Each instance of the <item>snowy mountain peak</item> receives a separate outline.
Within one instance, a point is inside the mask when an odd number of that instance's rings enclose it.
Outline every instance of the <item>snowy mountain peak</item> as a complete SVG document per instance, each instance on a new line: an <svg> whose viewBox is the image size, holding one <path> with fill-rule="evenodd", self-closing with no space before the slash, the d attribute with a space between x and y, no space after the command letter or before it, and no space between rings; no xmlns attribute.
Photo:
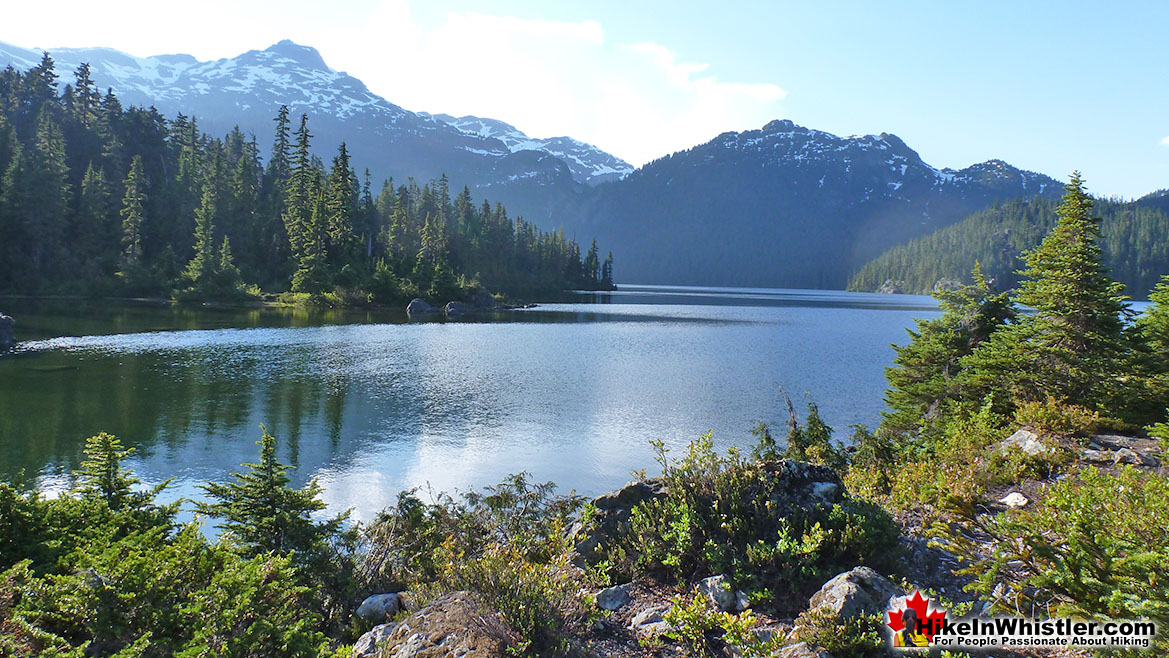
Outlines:
<svg viewBox="0 0 1169 658"><path fill-rule="evenodd" d="M424 115L452 126L466 134L501 141L509 153L517 153L521 151L538 151L548 153L564 160L575 180L592 185L623 178L633 171L633 167L628 163L597 148L569 137L533 138L507 123L494 119L471 116L454 117L446 114Z"/></svg>
<svg viewBox="0 0 1169 658"><path fill-rule="evenodd" d="M326 71L330 71L319 51L312 47L298 44L286 38L267 48L264 52L273 53L292 60L298 64L309 68Z"/></svg>
<svg viewBox="0 0 1169 658"><path fill-rule="evenodd" d="M252 50L233 57L204 62L185 54L138 57L108 48L58 48L50 50L62 86L72 81L72 72L83 62L89 62L93 79L99 88L111 87L125 105L154 106L167 117L181 113L198 118L200 127L216 135L237 126L264 141L272 136L272 120L281 105L288 105L293 118L303 113L310 116L316 152L326 155L344 140L356 160L369 166L374 177L411 176L424 180L447 173L452 182L477 187L491 186L497 196L511 182L539 183L545 174L591 185L624 177L633 167L590 145L568 138L533 139L506 122L480 117L456 117L410 112L370 91L361 80L330 68L317 49L285 39L262 50ZM0 64L26 70L40 62L43 51L0 43ZM515 157L531 150L563 161L564 168L540 158Z"/></svg>

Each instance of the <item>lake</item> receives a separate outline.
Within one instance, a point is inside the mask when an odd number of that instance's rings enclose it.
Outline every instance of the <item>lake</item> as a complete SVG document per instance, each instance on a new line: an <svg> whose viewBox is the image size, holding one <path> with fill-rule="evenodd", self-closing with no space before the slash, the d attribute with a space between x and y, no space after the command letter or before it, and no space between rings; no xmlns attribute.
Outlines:
<svg viewBox="0 0 1169 658"><path fill-rule="evenodd" d="M635 469L657 470L649 440L660 439L677 454L705 431L713 431L716 447L751 446L750 429L760 421L771 422L782 436L787 415L781 386L802 416L811 401L843 440L852 424L875 425L883 408L884 370L893 360L892 343L904 343L914 318L937 316L931 297L829 291L627 286L614 293L582 293L568 302L453 321L411 321L400 311L311 311L273 308L185 307L147 303L0 298L0 310L17 318L18 350L0 358L0 477L10 478L22 470L51 491L66 486L86 437L105 430L137 450L128 465L147 483L175 478L169 497L199 495L198 483L222 477L257 457L261 422L278 438L280 460L295 466L294 482L318 478L331 511L353 508L355 518L368 520L403 489L428 486L447 491L496 483L509 473L528 471L538 481L555 480L561 490L594 495L625 483Z"/></svg>

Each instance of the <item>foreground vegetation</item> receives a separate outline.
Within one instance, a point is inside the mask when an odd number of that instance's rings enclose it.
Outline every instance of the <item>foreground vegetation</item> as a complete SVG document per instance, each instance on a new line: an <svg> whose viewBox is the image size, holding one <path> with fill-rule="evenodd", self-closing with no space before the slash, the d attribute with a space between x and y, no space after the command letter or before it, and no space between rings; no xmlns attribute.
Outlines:
<svg viewBox="0 0 1169 658"><path fill-rule="evenodd" d="M1121 288L1102 265L1098 222L1078 176L1072 177L1054 230L1025 257L1027 269L1015 297L996 291L977 266L969 286L937 293L943 313L920 322L888 371L887 413L875 431L857 426L847 447L836 441L813 404L801 423L790 406L785 443L760 424L752 450L717 453L708 434L674 460L657 444L661 476L640 478L643 493L615 513L612 500L587 502L516 474L495 487L455 496L408 491L367 526L322 517L317 485L294 489L266 431L257 462L224 483L207 483L197 522L177 523L178 504L158 503L166 483L145 491L121 465L128 453L113 436L93 436L71 490L50 499L18 483L0 485L0 656L345 656L363 627L353 612L367 593L409 591L412 609L453 591L472 591L515 632L514 655L551 656L586 652L594 623L604 619L590 592L630 580L672 594L664 640L645 641L641 651L656 652L667 639L691 655L765 656L798 639L826 648L837 658L884 654L883 618L866 614L844 617L806 605L808 595L838 573L866 564L915 588L936 585L906 557L906 538L932 537L933 547L959 559L955 579L997 611L1113 618L1149 618L1169 628L1169 484L1162 473L1146 466L1085 467L1080 460L1091 437L1102 431L1146 432L1169 448L1169 279L1159 285L1147 313L1132 322ZM746 597L750 611L717 611L693 586L716 574ZM1005 510L997 496L1026 484L1031 503ZM792 619L797 630L758 634L763 619ZM1033 431L1036 448L1003 441L1020 427ZM956 615L971 611L975 602L941 601ZM222 531L214 541L200 530L205 518ZM585 535L601 537L582 562ZM1163 636L1150 655L1169 650Z"/></svg>
<svg viewBox="0 0 1169 658"><path fill-rule="evenodd" d="M360 177L343 143L328 167L310 151L312 136L304 115L293 134L287 108L279 112L271 154L264 164L255 138L234 130L221 140L202 133L194 117L165 118L153 109L123 108L114 93L96 90L85 63L76 70L74 82L60 90L52 59L46 54L39 65L23 73L10 67L0 72L0 292L173 297L179 300L231 300L292 291L310 299L329 294L335 303L398 303L421 296L435 303L482 298L483 290L517 295L612 287L612 258L601 258L595 242L587 251L561 233L547 233L485 200L477 205L466 188L452 195L445 177L421 186L412 179L396 188L392 179L372 188L368 170Z"/></svg>

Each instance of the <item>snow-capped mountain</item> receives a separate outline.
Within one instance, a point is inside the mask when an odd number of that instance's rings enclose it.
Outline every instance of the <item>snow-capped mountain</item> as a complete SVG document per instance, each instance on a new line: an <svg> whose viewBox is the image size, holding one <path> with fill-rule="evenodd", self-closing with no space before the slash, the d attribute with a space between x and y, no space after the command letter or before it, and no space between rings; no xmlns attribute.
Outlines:
<svg viewBox="0 0 1169 658"><path fill-rule="evenodd" d="M446 114L436 114L433 118L443 121L466 133L486 138L493 138L502 142L511 153L526 150L546 152L563 160L576 180L592 185L622 178L632 172L634 168L624 161L593 146L566 136L539 139L530 137L509 124L498 120L473 116L454 117Z"/></svg>
<svg viewBox="0 0 1169 658"><path fill-rule="evenodd" d="M706 143L651 162L617 182L597 187L597 199L576 217L567 209L559 215L570 219L569 234L596 236L600 244L611 245L624 280L656 283L843 288L851 271L884 249L958 221L998 200L1040 195L1058 197L1063 188L1056 180L993 160L957 170L932 167L898 137L888 134L842 137L783 121L773 121L759 130L725 133Z"/></svg>
<svg viewBox="0 0 1169 658"><path fill-rule="evenodd" d="M294 118L308 113L315 151L327 160L342 140L346 142L357 166L368 167L376 179L390 176L428 180L446 173L454 185L491 190L491 199L537 207L546 205L537 187L549 185L571 189L573 182L590 185L619 178L632 170L632 166L594 147L569 138L533 139L510 125L489 119L461 119L411 112L370 91L359 79L330 68L317 50L285 40L265 49L213 61L200 61L189 55L134 56L108 48L60 48L51 50L62 86L72 80L72 71L84 61L90 64L92 78L99 87L112 87L125 105L153 106L170 118L181 112L194 117L209 134L222 134L237 125L256 135L262 145L270 143L274 128L272 120L281 104L288 105ZM38 64L43 52L0 43L0 64L25 69Z"/></svg>

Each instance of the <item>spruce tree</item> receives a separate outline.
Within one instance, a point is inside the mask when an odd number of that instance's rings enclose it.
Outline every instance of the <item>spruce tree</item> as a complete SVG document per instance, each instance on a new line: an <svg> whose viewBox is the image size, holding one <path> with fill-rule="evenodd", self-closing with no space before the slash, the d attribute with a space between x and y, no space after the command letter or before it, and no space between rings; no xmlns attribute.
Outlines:
<svg viewBox="0 0 1169 658"><path fill-rule="evenodd" d="M217 267L214 240L214 219L216 211L216 192L210 182L205 186L200 206L195 213L196 217L194 255L184 271L184 278L189 284L189 290L195 297L204 298L212 294Z"/></svg>
<svg viewBox="0 0 1169 658"><path fill-rule="evenodd" d="M992 283L983 275L980 264L976 263L972 275L973 283L956 290L938 289L933 294L943 312L940 318L917 320L915 330L906 329L912 339L908 344L894 347L896 354L893 367L886 368L886 377L890 386L884 396L890 411L883 414L881 429L896 434L914 431L938 417L947 401L965 399L964 382L959 376L962 370L961 361L1017 314L1006 292L996 292Z"/></svg>
<svg viewBox="0 0 1169 658"><path fill-rule="evenodd" d="M144 204L147 198L145 192L146 182L141 157L134 156L124 187L123 206L121 211L122 225L120 272L125 276L129 276L140 267L142 256L142 226L144 219Z"/></svg>
<svg viewBox="0 0 1169 658"><path fill-rule="evenodd" d="M319 497L322 489L314 479L303 490L290 487L289 467L276 459L276 439L262 426L259 463L243 464L249 469L243 473L234 473L229 483L206 483L202 488L213 502L196 504L201 512L222 520L220 525L248 557L270 552L283 553L294 552L301 561L320 548L326 539L339 531L343 516L321 523L312 520L312 514L326 507Z"/></svg>
<svg viewBox="0 0 1169 658"><path fill-rule="evenodd" d="M1099 218L1092 215L1092 201L1085 191L1080 173L1075 171L1066 187L1056 226L1036 248L1024 254L1026 269L1019 273L1025 277L1018 290L1017 302L1035 311L1021 316L1016 324L996 334L994 338L964 361L971 369L971 382L989 389L1008 392L1016 401L1043 400L1050 396L1072 404L1113 411L1126 404L1127 345L1123 334L1124 316L1128 311L1122 285L1112 280L1102 262Z"/></svg>
<svg viewBox="0 0 1169 658"><path fill-rule="evenodd" d="M81 463L81 468L76 474L79 479L79 488L82 493L104 499L111 510L118 510L132 495L134 485L140 482L120 465L134 450L125 448L116 436L103 432L97 435L87 438L84 450L85 458Z"/></svg>

